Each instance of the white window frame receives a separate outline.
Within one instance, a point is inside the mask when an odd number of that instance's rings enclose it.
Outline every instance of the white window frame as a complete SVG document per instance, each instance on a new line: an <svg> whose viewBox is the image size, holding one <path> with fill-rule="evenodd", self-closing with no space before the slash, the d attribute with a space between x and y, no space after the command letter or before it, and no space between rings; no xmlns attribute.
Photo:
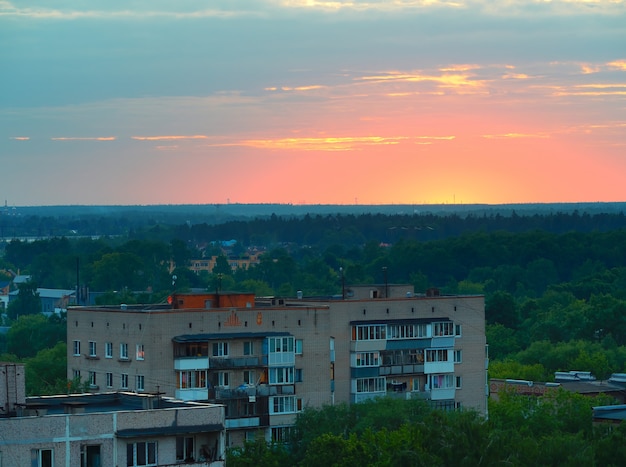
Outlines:
<svg viewBox="0 0 626 467"><path fill-rule="evenodd" d="M225 371L221 371L217 372L217 378L218 382L217 386L218 386L225 389L229 388L230 379L230 375L229 372Z"/></svg>
<svg viewBox="0 0 626 467"><path fill-rule="evenodd" d="M244 384L250 384L255 385L256 383L256 375L254 370L244 370L243 373L243 378Z"/></svg>
<svg viewBox="0 0 626 467"><path fill-rule="evenodd" d="M105 345L105 358L113 358L113 343L111 342L106 342Z"/></svg>
<svg viewBox="0 0 626 467"><path fill-rule="evenodd" d="M142 441L140 442L128 443L127 445L127 465L134 467L150 467L158 465L158 445L156 441ZM139 448L143 448L144 450L145 463L137 463L139 462L137 454ZM154 456L153 462L150 462L149 458L150 450L150 446L153 446L153 450ZM131 459L129 459L130 450L128 448L132 446L132 460L132 464L128 463Z"/></svg>
<svg viewBox="0 0 626 467"><path fill-rule="evenodd" d="M215 357L228 357L229 353L229 347L228 342L222 341L218 342L214 342L212 345L212 356Z"/></svg>
<svg viewBox="0 0 626 467"><path fill-rule="evenodd" d="M179 371L177 375L179 389L207 389L207 370L186 370L184 371Z"/></svg>
<svg viewBox="0 0 626 467"><path fill-rule="evenodd" d="M380 352L378 351L374 351L370 352L359 352L355 353L355 367L379 367L381 363Z"/></svg>
<svg viewBox="0 0 626 467"><path fill-rule="evenodd" d="M272 367L268 369L268 377L270 385L274 385L293 384L295 381L294 377L295 369L294 367Z"/></svg>
<svg viewBox="0 0 626 467"><path fill-rule="evenodd" d="M357 325L353 326L352 335L352 340L356 341L373 340L386 340L387 332L387 325L383 324L371 324L369 325Z"/></svg>
<svg viewBox="0 0 626 467"><path fill-rule="evenodd" d="M270 415L279 414L289 414L297 412L297 405L296 396L290 395L286 396L276 396L270 397L269 407Z"/></svg>
<svg viewBox="0 0 626 467"><path fill-rule="evenodd" d="M250 356L254 355L254 342L252 341L247 341L243 342L243 355L246 356Z"/></svg>
<svg viewBox="0 0 626 467"><path fill-rule="evenodd" d="M461 349L458 349L454 350L454 362L455 364L459 364L462 363L462 351Z"/></svg>
<svg viewBox="0 0 626 467"><path fill-rule="evenodd" d="M97 387L97 380L96 376L97 376L95 371L89 371L89 386L92 387Z"/></svg>
<svg viewBox="0 0 626 467"><path fill-rule="evenodd" d="M295 354L298 355L302 355L303 353L303 339L296 339L295 342Z"/></svg>
<svg viewBox="0 0 626 467"><path fill-rule="evenodd" d="M374 377L372 378L362 378L356 379L356 393L362 394L365 393L371 393L386 392L386 377Z"/></svg>
<svg viewBox="0 0 626 467"><path fill-rule="evenodd" d="M450 355L449 349L426 349L425 356L425 361L430 363L431 362L448 362Z"/></svg>
<svg viewBox="0 0 626 467"><path fill-rule="evenodd" d="M120 343L120 359L123 360L129 360L128 353L128 344L126 343Z"/></svg>
<svg viewBox="0 0 626 467"><path fill-rule="evenodd" d="M143 375L136 375L136 389L138 392L142 392L145 391L145 376Z"/></svg>
<svg viewBox="0 0 626 467"><path fill-rule="evenodd" d="M113 373L109 372L107 372L106 375L106 387L108 388L112 388L113 386Z"/></svg>
<svg viewBox="0 0 626 467"><path fill-rule="evenodd" d="M120 376L120 388L123 389L127 390L128 388L128 374L124 373L123 372Z"/></svg>
<svg viewBox="0 0 626 467"><path fill-rule="evenodd" d="M442 322L437 322L433 323L433 337L451 337L455 335L454 323L451 321L446 321Z"/></svg>
<svg viewBox="0 0 626 467"><path fill-rule="evenodd" d="M141 360L142 362L145 358L145 348L144 344L137 344L136 347L136 360Z"/></svg>
<svg viewBox="0 0 626 467"><path fill-rule="evenodd" d="M96 341L89 341L89 356L92 357L97 357L97 345Z"/></svg>
<svg viewBox="0 0 626 467"><path fill-rule="evenodd" d="M447 374L435 374L431 375L431 390L446 389L451 389L455 388L455 382L454 375L451 373Z"/></svg>
<svg viewBox="0 0 626 467"><path fill-rule="evenodd" d="M80 346L80 340L74 340L73 343L73 356L79 356L81 355Z"/></svg>
<svg viewBox="0 0 626 467"><path fill-rule="evenodd" d="M455 332L455 337L462 337L462 325L460 324L455 324L455 328L454 326Z"/></svg>

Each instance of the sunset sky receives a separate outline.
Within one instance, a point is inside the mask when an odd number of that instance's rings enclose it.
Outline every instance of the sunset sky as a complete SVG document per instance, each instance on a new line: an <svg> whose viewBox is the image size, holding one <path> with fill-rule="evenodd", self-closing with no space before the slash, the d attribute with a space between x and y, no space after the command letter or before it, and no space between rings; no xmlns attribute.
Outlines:
<svg viewBox="0 0 626 467"><path fill-rule="evenodd" d="M335 0L89 0L0 0L0 200L14 206L246 203L341 204L439 204L626 201L626 0L448 0Z"/></svg>

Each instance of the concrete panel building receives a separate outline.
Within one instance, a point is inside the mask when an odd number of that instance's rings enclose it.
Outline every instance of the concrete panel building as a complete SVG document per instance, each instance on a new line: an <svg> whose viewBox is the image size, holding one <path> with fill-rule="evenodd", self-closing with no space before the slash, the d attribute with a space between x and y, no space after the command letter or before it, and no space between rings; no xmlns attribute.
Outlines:
<svg viewBox="0 0 626 467"><path fill-rule="evenodd" d="M441 296L435 290L417 296L410 285L385 284L346 287L341 296L327 299L283 298L254 299L250 294L174 294L167 306L77 307L68 309L68 378L78 377L88 380L93 391L121 390L142 393L161 393L184 400L225 404L228 446L254 436L280 440L293 423L297 413L305 407L320 407L326 404L353 403L380 396L423 398L442 408L471 408L485 414L487 392L484 311L484 296Z"/></svg>

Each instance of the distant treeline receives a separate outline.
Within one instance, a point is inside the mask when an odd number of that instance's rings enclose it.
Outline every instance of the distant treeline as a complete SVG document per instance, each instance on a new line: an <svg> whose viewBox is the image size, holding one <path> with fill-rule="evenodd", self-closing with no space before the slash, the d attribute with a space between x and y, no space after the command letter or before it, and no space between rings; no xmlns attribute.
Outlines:
<svg viewBox="0 0 626 467"><path fill-rule="evenodd" d="M621 203L595 205L589 204L574 210L575 205L515 205L507 210L507 206L440 206L436 209L414 208L410 206L317 206L301 207L277 205L234 205L115 207L61 207L6 209L0 211L0 242L18 238L36 238L88 236L130 236L136 238L157 238L168 241L174 239L199 242L234 239L245 245L256 244L294 243L314 245L322 242L358 244L373 240L390 243L400 239L435 240L475 231L491 232L498 231L521 232L531 230L541 230L553 233L607 231L626 227L626 217Z"/></svg>

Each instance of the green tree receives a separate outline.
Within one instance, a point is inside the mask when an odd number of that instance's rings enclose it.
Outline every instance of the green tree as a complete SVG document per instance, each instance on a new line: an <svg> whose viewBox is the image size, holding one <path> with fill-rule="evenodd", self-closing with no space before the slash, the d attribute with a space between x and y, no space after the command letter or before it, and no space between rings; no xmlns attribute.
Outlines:
<svg viewBox="0 0 626 467"><path fill-rule="evenodd" d="M10 302L7 308L7 314L10 319L17 319L21 316L36 314L41 312L42 308L41 302L37 288L37 284L33 281L26 281L18 285L18 295L16 299Z"/></svg>
<svg viewBox="0 0 626 467"><path fill-rule="evenodd" d="M7 333L7 351L14 354L20 358L29 357L33 356L42 349L54 347L59 342L64 342L66 338L66 326L63 318L55 317L47 318L41 314L21 316L11 327Z"/></svg>

